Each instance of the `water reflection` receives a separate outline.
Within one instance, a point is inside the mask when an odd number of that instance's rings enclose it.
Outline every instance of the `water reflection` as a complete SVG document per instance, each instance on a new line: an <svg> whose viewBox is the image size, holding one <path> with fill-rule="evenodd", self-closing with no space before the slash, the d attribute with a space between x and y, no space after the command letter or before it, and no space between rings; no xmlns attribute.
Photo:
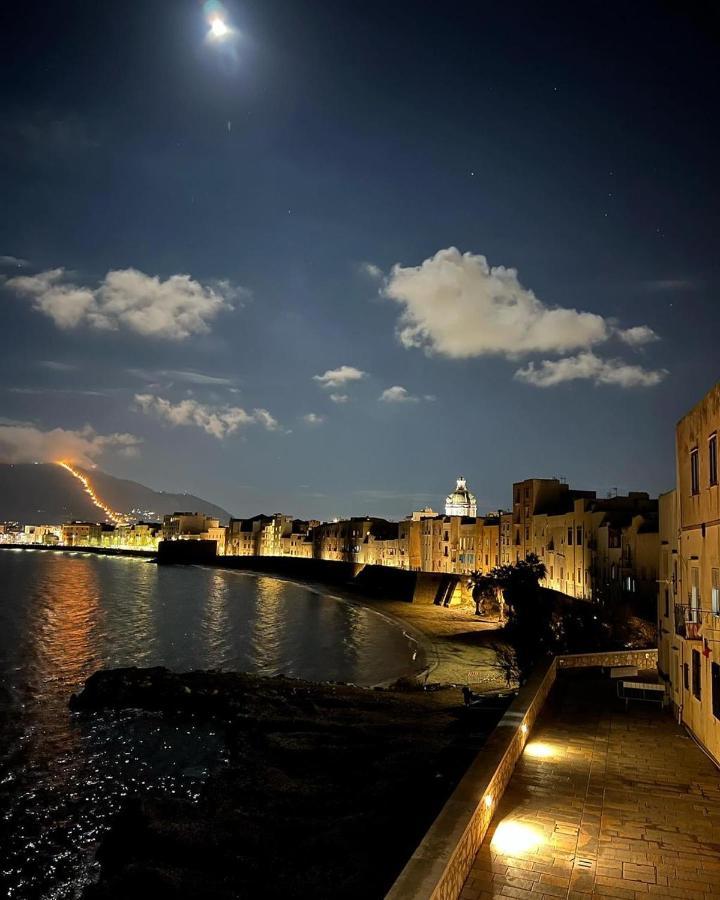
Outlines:
<svg viewBox="0 0 720 900"><path fill-rule="evenodd" d="M194 797L198 790L196 772L218 763L222 750L220 738L205 727L186 728L130 714L75 718L68 714L67 700L97 668L133 665L165 665L178 670L211 667L369 684L386 681L423 666L402 630L371 611L295 584L235 572L193 567L158 567L139 560L34 551L0 553L0 584L4 585L0 614L0 824L0 896L71 898L93 873L92 850L124 795L160 791Z"/></svg>

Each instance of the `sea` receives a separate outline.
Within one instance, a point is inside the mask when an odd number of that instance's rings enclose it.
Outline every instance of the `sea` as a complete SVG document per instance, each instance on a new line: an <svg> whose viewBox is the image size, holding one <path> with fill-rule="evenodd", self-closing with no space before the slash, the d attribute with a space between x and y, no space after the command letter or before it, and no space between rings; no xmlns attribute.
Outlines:
<svg viewBox="0 0 720 900"><path fill-rule="evenodd" d="M168 723L159 716L128 711L83 716L69 713L68 700L94 671L107 667L164 665L174 670L218 669L374 686L421 670L427 665L421 645L398 623L361 604L319 588L237 571L189 566L159 566L147 559L102 556L88 553L2 549L0 557L0 897L55 900L78 897L99 871L94 851L126 796L168 794L197 800L208 773L224 763L224 739L211 725Z"/></svg>

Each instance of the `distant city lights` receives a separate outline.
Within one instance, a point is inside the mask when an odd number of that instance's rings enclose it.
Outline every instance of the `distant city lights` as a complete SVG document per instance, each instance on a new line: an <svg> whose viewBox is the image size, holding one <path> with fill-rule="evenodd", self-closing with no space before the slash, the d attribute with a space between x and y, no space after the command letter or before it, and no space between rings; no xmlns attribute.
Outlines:
<svg viewBox="0 0 720 900"><path fill-rule="evenodd" d="M127 525L131 523L132 519L124 514L116 511L112 509L98 497L88 479L70 464L61 460L58 464L64 468L77 479L81 482L85 491L91 499L92 503L106 515L109 521L116 525Z"/></svg>

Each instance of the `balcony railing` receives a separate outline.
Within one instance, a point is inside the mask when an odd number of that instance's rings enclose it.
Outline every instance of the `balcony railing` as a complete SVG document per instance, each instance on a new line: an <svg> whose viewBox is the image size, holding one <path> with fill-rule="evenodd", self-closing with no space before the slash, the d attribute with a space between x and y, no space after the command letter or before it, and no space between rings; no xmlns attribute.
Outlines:
<svg viewBox="0 0 720 900"><path fill-rule="evenodd" d="M675 633L689 640L700 640L711 631L720 631L720 613L697 606L691 605L675 605Z"/></svg>

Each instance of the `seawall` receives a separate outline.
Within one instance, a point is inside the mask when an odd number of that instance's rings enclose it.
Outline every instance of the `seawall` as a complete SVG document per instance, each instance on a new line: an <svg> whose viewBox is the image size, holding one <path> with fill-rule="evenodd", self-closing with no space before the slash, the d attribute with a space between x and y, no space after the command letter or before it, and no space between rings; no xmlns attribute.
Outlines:
<svg viewBox="0 0 720 900"><path fill-rule="evenodd" d="M72 553L89 553L97 555L154 559L157 555L156 551L86 546L47 545L33 544L11 544L1 543L0 550L17 550L41 552Z"/></svg>

